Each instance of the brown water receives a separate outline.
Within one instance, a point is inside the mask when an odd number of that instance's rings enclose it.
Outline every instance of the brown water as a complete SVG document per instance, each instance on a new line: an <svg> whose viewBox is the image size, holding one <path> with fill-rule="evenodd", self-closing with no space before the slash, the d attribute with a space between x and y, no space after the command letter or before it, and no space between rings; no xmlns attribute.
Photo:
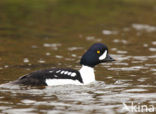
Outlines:
<svg viewBox="0 0 156 114"><path fill-rule="evenodd" d="M76 1L68 0L38 0L38 2L31 0L27 1L21 0L1 0L0 3L0 84L2 84L0 88L0 113L18 114L25 113L42 113L55 114L59 113L74 114L86 113L84 114L99 113L107 113L111 114L118 113L131 113L153 111L151 107L154 107L156 113L156 20L156 0L100 0L80 0ZM97 82L93 84L85 86L71 86L71 85L51 87L30 87L3 85L3 84L16 79L21 76L36 70L57 67L68 67L76 69L80 69L79 61L82 55L89 46L96 42L100 42L106 44L109 48L110 55L117 60L115 62L98 65L95 69L96 78ZM142 111L140 107L144 105L147 106ZM133 110L131 105L135 105L137 109ZM125 109L125 105L128 107L129 111Z"/></svg>

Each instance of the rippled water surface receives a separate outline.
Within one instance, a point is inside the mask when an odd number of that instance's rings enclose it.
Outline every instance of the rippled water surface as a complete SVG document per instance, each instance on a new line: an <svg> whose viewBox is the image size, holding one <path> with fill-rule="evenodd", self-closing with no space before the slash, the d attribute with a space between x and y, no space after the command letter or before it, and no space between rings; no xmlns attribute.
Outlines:
<svg viewBox="0 0 156 114"><path fill-rule="evenodd" d="M151 111L153 106L156 113L156 20L156 0L141 0L143 1L135 0L84 0L75 1L67 0L38 0L38 2L31 0L27 1L19 0L1 0L0 3L0 85L0 113L18 114L25 113L46 113L53 114L57 113L76 114L106 113L110 114L119 113L133 113ZM89 46L97 42L105 43L108 46L110 55L117 60L115 62L102 64L95 67L96 82L86 86L77 86L71 85L48 87L29 87L6 84L5 83L14 80L23 75L36 70L59 67L65 67L77 69L81 68L79 61L83 53L87 50ZM141 106L145 105L148 109L141 110ZM132 110L132 105L135 105L138 109ZM128 109L124 109L126 105Z"/></svg>

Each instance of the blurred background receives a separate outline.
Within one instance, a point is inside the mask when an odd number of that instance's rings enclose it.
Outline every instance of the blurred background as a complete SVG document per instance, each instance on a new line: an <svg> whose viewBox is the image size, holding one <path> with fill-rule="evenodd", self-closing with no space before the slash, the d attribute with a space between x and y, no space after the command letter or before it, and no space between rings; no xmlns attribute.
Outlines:
<svg viewBox="0 0 156 114"><path fill-rule="evenodd" d="M117 60L116 62L98 65L95 69L96 79L98 80L97 84L83 88L83 97L82 95L81 87L74 87L75 91L71 90L70 97L68 92L63 92L63 96L58 96L61 94L57 91L50 92L44 89L44 92L37 88L33 91L35 89L22 88L24 91L18 88L19 91L5 89L1 89L0 104L0 113L21 112L25 112L40 113L38 112L60 113L65 111L73 113L120 113L122 105L121 99L129 103L132 101L139 101L139 103L149 105L155 105L156 101L156 93L155 89L156 81L155 82L156 71L156 0L0 0L0 84L14 80L23 75L36 70L58 67L67 67L76 69L80 69L79 61L83 53L94 43L100 42L105 44L108 46L110 55ZM41 95L33 97L38 91ZM56 103L51 103L46 105L49 100ZM81 99L75 101L76 96ZM60 89L63 91L64 88Z"/></svg>

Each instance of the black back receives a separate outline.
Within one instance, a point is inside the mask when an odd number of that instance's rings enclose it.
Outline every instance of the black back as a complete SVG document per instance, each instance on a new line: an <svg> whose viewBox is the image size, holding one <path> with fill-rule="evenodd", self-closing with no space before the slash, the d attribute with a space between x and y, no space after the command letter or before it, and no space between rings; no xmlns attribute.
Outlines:
<svg viewBox="0 0 156 114"><path fill-rule="evenodd" d="M66 79L77 80L81 83L83 83L83 81L80 75L79 71L72 69L67 69L69 68L64 69L60 68L55 68L57 69L50 69L42 70L30 73L30 74L25 75L21 77L17 80L12 83L17 84L27 85L38 86L45 86L47 85L45 81L47 79ZM60 73L63 71L65 72L67 71L72 73L76 73L76 75L74 76L69 75L64 73Z"/></svg>

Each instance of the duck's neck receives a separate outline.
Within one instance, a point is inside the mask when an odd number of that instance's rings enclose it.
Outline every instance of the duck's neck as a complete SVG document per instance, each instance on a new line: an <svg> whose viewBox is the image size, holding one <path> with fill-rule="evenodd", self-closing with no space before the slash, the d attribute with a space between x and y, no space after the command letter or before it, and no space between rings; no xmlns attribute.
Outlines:
<svg viewBox="0 0 156 114"><path fill-rule="evenodd" d="M82 65L81 69L79 71L80 73L84 84L88 84L95 81L95 79L94 68L88 66Z"/></svg>

